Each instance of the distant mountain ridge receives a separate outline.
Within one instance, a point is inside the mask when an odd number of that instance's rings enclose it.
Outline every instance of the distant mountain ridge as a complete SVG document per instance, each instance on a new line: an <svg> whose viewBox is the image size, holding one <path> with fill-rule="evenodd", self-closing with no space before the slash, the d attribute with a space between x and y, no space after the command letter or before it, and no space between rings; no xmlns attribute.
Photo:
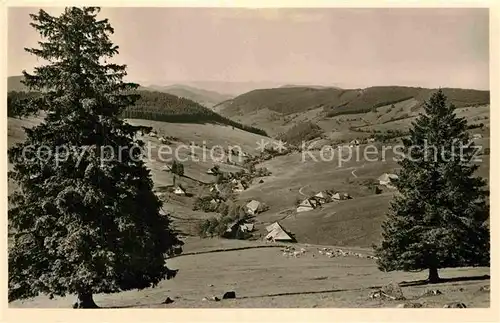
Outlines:
<svg viewBox="0 0 500 323"><path fill-rule="evenodd" d="M206 107L210 108L219 103L232 98L232 95L218 93L218 92L195 87L183 84L174 84L166 86L158 85L141 86L140 90L155 91L167 93L180 97L186 98L198 103ZM8 92L13 91L28 91L25 85L21 83L23 76L12 76L8 77Z"/></svg>
<svg viewBox="0 0 500 323"><path fill-rule="evenodd" d="M182 84L174 84L168 86L150 85L141 87L141 89L146 90L156 91L168 93L179 97L183 97L189 99L202 105L208 108L211 108L217 104L232 98L233 96L203 89L190 86Z"/></svg>

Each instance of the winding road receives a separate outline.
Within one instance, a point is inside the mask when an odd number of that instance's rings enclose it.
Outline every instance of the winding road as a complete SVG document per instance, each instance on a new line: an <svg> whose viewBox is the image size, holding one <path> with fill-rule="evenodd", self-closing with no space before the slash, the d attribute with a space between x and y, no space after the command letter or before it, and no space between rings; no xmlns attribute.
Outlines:
<svg viewBox="0 0 500 323"><path fill-rule="evenodd" d="M307 186L308 186L310 185L305 185L305 186L301 187L298 192L300 193L298 194L304 195L302 196L309 197L307 195L302 192L302 189L306 187Z"/></svg>

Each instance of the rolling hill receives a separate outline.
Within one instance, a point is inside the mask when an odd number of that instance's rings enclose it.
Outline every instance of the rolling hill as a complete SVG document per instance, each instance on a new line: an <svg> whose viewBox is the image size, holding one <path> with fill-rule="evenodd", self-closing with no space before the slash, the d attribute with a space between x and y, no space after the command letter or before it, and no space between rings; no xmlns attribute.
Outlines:
<svg viewBox="0 0 500 323"><path fill-rule="evenodd" d="M266 135L264 131L255 127L243 125L242 124L224 117L194 101L166 93L154 91L136 90L130 93L139 94L140 98L135 105L128 108L121 114L125 118L132 118L161 121L174 123L178 122L185 123L217 123L234 127L246 131ZM36 92L8 91L8 115L13 117L16 113L16 107L25 97L36 95Z"/></svg>
<svg viewBox="0 0 500 323"><path fill-rule="evenodd" d="M18 92L23 91L27 91L27 87L23 84L20 82L23 80L23 76L19 75L21 76L9 76L7 80L7 88L8 92L12 91L16 91Z"/></svg>
<svg viewBox="0 0 500 323"><path fill-rule="evenodd" d="M369 298L375 287L395 282L411 282L425 279L425 273L396 271L388 273L379 271L373 259L351 256L330 258L319 253L319 249L327 246L368 255L372 254L371 245L380 241L381 226L395 191L383 188L381 194L376 193L367 185L384 172L392 172L398 167L390 150L386 160L369 161L364 158L351 158L338 165L336 160L313 161L310 157L303 161L299 152L277 157L257 164L269 169L273 174L255 180L248 188L234 197L236 201L244 203L252 198L265 203L271 208L255 217L256 240L202 239L192 235L197 221L218 215L212 212L203 212L192 208L194 198L209 189L206 184L217 180L206 172L214 163L210 160L194 161L186 149L179 149L187 177L176 177L164 170L158 149L162 144L157 137L143 136L152 146L146 165L151 172L155 191L162 195L163 209L170 214L174 228L184 236L185 253L168 260L170 265L182 273L174 280L162 280L156 288L110 294L96 294L95 300L102 307L257 307L395 307L398 302ZM158 92L151 92L144 95L136 108L136 113L155 118L154 112L179 122L168 122L140 119L127 119L132 124L152 127L161 135L172 139L172 149L191 142L206 143L207 148L197 146L193 155L200 157L214 146L238 145L252 155L255 151L257 141L268 138L216 122L180 122L196 116L202 120L214 120L213 112L189 100ZM458 301L466 303L468 307L490 307L489 292L484 291L484 286L489 284L490 269L486 267L441 269L439 273L450 281L435 285L443 294L425 297L426 285L403 285L404 295L414 301L425 302L425 307L442 307L445 303ZM299 241L293 246L298 250L303 247L308 252L298 257L284 256L281 243L267 243L259 239L267 234L265 226L277 220ZM328 203L308 212L296 213L296 201L328 189L349 193L353 199ZM72 295L50 299L44 294L34 298L10 303L9 307L54 307L69 308L73 301ZM24 139L23 127L32 127L40 122L41 118L24 119L8 118L8 146ZM343 121L349 125L357 123L351 119L364 117L375 127L396 128L395 122L385 122L377 113L392 116L393 111L384 111L390 107L380 107L379 111L352 115ZM206 296L219 294L236 288L238 299L211 302L201 299ZM473 118L487 114L489 109L464 107L457 109L461 115ZM193 197L175 195L167 191L174 183L182 184ZM410 99L395 104L395 111L403 110L409 113L417 100ZM322 120L321 127L328 129L345 115ZM489 178L489 158L480 165L479 175ZM220 164L221 170L227 172L241 170L240 165ZM175 299L174 305L164 304L165 294ZM353 132L346 125L341 132L347 136ZM9 181L9 193L18 189ZM483 132L485 145L489 140L488 132ZM307 116L309 112L297 114L297 118ZM298 127L297 132L302 132L304 128ZM312 152L318 158L320 152Z"/></svg>
<svg viewBox="0 0 500 323"><path fill-rule="evenodd" d="M380 108L389 107L403 102L407 103L411 102L411 106L400 111L402 113L395 112L392 118L406 118L415 113L421 111L423 102L428 99L435 89L395 86L381 86L362 89L317 88L293 86L269 89L254 90L218 104L214 108L222 115L248 125L258 125L272 134L283 132L294 125L298 121L312 121L316 123L340 116L356 115L361 118L364 113L377 112ZM465 89L443 88L445 94L451 102L459 108L483 105L489 104L489 91L484 91Z"/></svg>

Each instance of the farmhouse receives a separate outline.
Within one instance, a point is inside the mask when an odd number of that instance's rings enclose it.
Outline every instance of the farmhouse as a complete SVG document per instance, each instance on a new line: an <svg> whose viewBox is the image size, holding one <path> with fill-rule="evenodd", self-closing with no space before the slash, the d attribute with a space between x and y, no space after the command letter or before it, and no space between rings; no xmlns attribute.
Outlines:
<svg viewBox="0 0 500 323"><path fill-rule="evenodd" d="M325 193L321 191L321 192L318 193L313 197L321 203L325 203L327 201L328 197L329 196Z"/></svg>
<svg viewBox="0 0 500 323"><path fill-rule="evenodd" d="M240 220L235 220L227 225L226 230L224 237L229 238L240 238L244 236L244 233L248 233L253 231L254 229L254 224L248 223L241 223Z"/></svg>
<svg viewBox="0 0 500 323"><path fill-rule="evenodd" d="M210 189L210 192L214 192L221 193L221 191L218 184L214 184Z"/></svg>
<svg viewBox="0 0 500 323"><path fill-rule="evenodd" d="M180 185L175 188L173 193L177 195L182 196L186 195L186 190Z"/></svg>
<svg viewBox="0 0 500 323"><path fill-rule="evenodd" d="M353 139L355 140L351 140L350 143L349 141L350 147L356 146L359 146L360 142L358 139Z"/></svg>
<svg viewBox="0 0 500 323"><path fill-rule="evenodd" d="M297 208L297 212L305 212L310 211L316 208L319 204L316 200L311 198L307 198L301 202Z"/></svg>
<svg viewBox="0 0 500 323"><path fill-rule="evenodd" d="M271 224L267 226L266 225L266 230L269 232L273 231L275 229L280 227L281 226L277 223L279 222L275 222Z"/></svg>
<svg viewBox="0 0 500 323"><path fill-rule="evenodd" d="M348 193L341 193L337 192L332 195L332 199L335 200L346 200L351 198Z"/></svg>
<svg viewBox="0 0 500 323"><path fill-rule="evenodd" d="M248 214L253 215L257 214L260 206L261 206L261 203L259 201L253 200L246 205L246 209Z"/></svg>
<svg viewBox="0 0 500 323"><path fill-rule="evenodd" d="M239 227L239 220L235 220L232 222L227 224L226 234L227 233L236 233L238 231Z"/></svg>
<svg viewBox="0 0 500 323"><path fill-rule="evenodd" d="M206 172L207 174L214 175L218 175L219 171L219 167L217 165L213 167L208 169Z"/></svg>
<svg viewBox="0 0 500 323"><path fill-rule="evenodd" d="M279 223L275 222L274 224L273 222L274 229L267 234L265 238L265 240L275 242L293 242L293 238L283 229Z"/></svg>
<svg viewBox="0 0 500 323"><path fill-rule="evenodd" d="M213 206L217 206L223 201L219 198L212 198L209 203Z"/></svg>
<svg viewBox="0 0 500 323"><path fill-rule="evenodd" d="M254 224L252 223L245 223L240 225L240 230L243 232L250 232L254 231Z"/></svg>
<svg viewBox="0 0 500 323"><path fill-rule="evenodd" d="M482 135L480 134L473 134L473 139L482 139Z"/></svg>
<svg viewBox="0 0 500 323"><path fill-rule="evenodd" d="M238 193L243 192L245 189L244 185L240 182L242 181L236 181L236 182L233 188L233 192Z"/></svg>
<svg viewBox="0 0 500 323"><path fill-rule="evenodd" d="M396 188L392 185L393 181L394 181L398 179L398 176L395 174L383 173L378 179L380 185L383 185L389 188Z"/></svg>

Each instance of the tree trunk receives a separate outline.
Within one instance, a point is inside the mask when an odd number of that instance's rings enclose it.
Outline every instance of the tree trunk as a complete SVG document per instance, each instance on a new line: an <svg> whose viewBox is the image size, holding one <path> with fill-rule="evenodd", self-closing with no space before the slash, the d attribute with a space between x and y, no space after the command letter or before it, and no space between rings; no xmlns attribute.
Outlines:
<svg viewBox="0 0 500 323"><path fill-rule="evenodd" d="M434 283L438 283L440 280L437 267L436 269L434 266L433 268L429 268L429 275L427 281L432 284Z"/></svg>
<svg viewBox="0 0 500 323"><path fill-rule="evenodd" d="M77 302L74 307L75 308L98 308L93 299L93 297L92 293L78 293L78 297Z"/></svg>

